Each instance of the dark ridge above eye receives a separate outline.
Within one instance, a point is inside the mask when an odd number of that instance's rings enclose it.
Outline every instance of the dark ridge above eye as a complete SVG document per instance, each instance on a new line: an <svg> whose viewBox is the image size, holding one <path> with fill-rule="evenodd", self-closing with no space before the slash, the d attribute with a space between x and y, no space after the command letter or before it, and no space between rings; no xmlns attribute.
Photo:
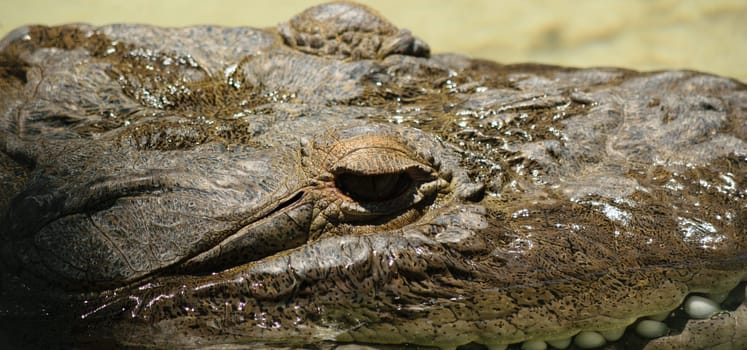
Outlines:
<svg viewBox="0 0 747 350"><path fill-rule="evenodd" d="M346 173L337 175L336 180L336 185L341 191L355 200L367 202L391 200L402 194L413 182L412 178L405 172L397 172L399 173L366 175Z"/></svg>

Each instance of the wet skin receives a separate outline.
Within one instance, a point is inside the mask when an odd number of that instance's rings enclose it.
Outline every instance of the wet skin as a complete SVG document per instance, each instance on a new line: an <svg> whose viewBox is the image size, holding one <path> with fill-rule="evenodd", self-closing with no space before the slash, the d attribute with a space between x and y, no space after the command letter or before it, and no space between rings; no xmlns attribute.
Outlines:
<svg viewBox="0 0 747 350"><path fill-rule="evenodd" d="M452 55L430 55L426 44L365 8L345 3L316 7L273 29L203 27L168 29L137 25L37 27L22 28L0 41L0 220L3 324L28 342L28 327L48 330L49 338L65 343L177 347L231 343L294 346L353 342L453 346L474 342L487 345L569 337L581 331L613 329L677 307L689 292L720 293L733 289L747 274L747 88L739 81L693 72L677 71L642 73L618 69L575 69L536 65L504 65ZM726 334L734 345L746 341L734 332Z"/></svg>

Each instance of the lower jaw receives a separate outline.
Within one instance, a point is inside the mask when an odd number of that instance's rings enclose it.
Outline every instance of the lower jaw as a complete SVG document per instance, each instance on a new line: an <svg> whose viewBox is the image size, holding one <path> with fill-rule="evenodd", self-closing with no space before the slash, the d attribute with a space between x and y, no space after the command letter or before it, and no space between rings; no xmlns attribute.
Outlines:
<svg viewBox="0 0 747 350"><path fill-rule="evenodd" d="M692 338L705 335L699 335L706 327L715 333L718 327L733 327L727 319L735 317L735 311L740 307L746 310L741 311L742 317L747 316L747 304L745 298L747 283L742 283L731 291L728 295L710 295L695 293L689 295L681 305L670 312L650 317L643 317L625 328L604 332L588 331L580 333L571 338L561 340L543 342L539 340L503 346L482 346L491 350L499 349L518 350L561 349L603 349L607 350L642 349L650 350L657 349L710 349L711 345L698 346ZM470 349L465 346L462 350Z"/></svg>
<svg viewBox="0 0 747 350"><path fill-rule="evenodd" d="M747 292L747 283L743 282L726 295L712 295L697 293L690 294L680 306L669 312L649 317L643 317L626 327L604 331L583 331L570 338L549 340L537 339L515 344L495 344L491 345L471 344L459 346L457 350L467 350L482 349L497 350L506 349L510 350L579 349L603 349L607 350L618 349L705 349L724 344L724 349L741 349L741 347L729 347L724 338L717 336L715 332L738 332L735 327L739 324L747 328L747 306L745 299ZM737 337L739 333L732 333L732 337ZM742 332L747 337L747 329ZM706 339L695 339L703 336ZM712 340L713 344L706 344ZM746 338L741 341L747 342Z"/></svg>
<svg viewBox="0 0 747 350"><path fill-rule="evenodd" d="M747 347L747 282L742 282L727 295L712 295L697 293L690 294L680 306L664 314L650 317L642 317L626 327L607 331L583 331L571 337L562 339L537 339L511 344L487 344L471 343L458 346L441 346L440 350L526 350L565 349L569 350L592 349L617 350L642 349L648 350L679 349L741 349ZM356 345L339 345L335 350L371 350L416 349L440 349L420 346ZM732 339L724 340L723 332L731 333Z"/></svg>

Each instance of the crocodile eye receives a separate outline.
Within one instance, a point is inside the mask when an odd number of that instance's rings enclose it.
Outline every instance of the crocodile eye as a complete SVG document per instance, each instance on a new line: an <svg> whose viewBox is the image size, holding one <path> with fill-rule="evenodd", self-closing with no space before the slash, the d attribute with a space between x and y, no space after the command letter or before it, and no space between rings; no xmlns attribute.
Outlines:
<svg viewBox="0 0 747 350"><path fill-rule="evenodd" d="M355 200L361 202L374 202L390 200L394 199L406 191L408 187L414 183L411 178L406 172L398 172L400 173L384 174L364 175L345 173L341 174L336 177L336 185L341 191Z"/></svg>

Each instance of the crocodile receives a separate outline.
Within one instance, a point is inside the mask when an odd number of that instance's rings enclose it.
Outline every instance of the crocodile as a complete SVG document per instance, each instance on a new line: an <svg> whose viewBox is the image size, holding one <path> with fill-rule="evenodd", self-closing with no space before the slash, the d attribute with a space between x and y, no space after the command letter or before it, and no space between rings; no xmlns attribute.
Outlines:
<svg viewBox="0 0 747 350"><path fill-rule="evenodd" d="M747 303L743 302L747 267L747 85L737 80L691 71L640 72L617 68L573 68L534 64L503 64L452 54L431 54L428 44L365 6L347 2L318 5L273 28L202 26L171 28L128 24L19 27L0 42L0 321L6 346L82 348L347 348L351 346L477 349L594 347L664 349L747 348ZM660 315L679 315L688 296L727 295L720 313L699 320L683 318L653 341L637 336L611 337ZM583 345L579 338L604 336L610 343Z"/></svg>

